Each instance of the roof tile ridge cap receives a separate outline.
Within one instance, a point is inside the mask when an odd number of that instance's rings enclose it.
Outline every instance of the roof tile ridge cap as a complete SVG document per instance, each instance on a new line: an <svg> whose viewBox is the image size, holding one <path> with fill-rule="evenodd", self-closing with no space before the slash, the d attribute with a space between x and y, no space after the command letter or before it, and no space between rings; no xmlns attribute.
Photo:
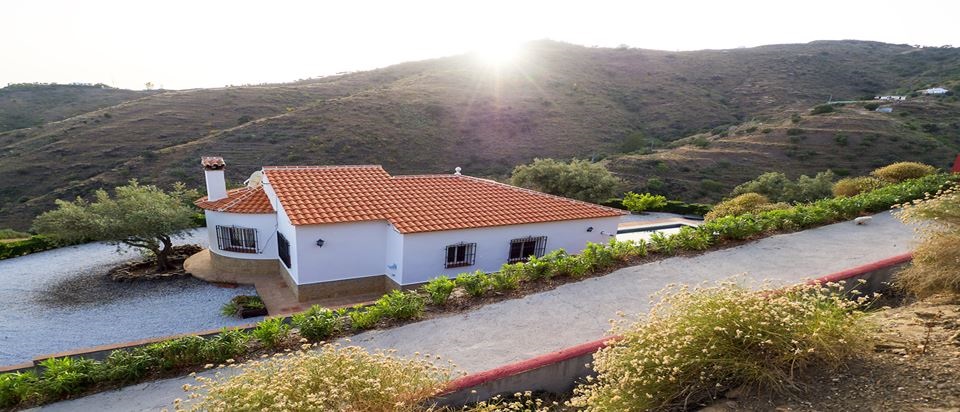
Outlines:
<svg viewBox="0 0 960 412"><path fill-rule="evenodd" d="M262 170L296 170L300 169L309 170L338 169L357 169L361 168L378 169L383 170L382 165L375 165L371 164L369 165L324 165L290 166L278 165L280 166L263 166Z"/></svg>
<svg viewBox="0 0 960 412"><path fill-rule="evenodd" d="M529 193L541 196L583 205L596 208L603 209L621 214L626 214L626 212L622 210L597 204L570 198L545 193L534 190L495 181L491 179L487 179L464 175L456 176L457 177L475 180L479 182L497 185L512 189Z"/></svg>
<svg viewBox="0 0 960 412"><path fill-rule="evenodd" d="M214 210L220 212L228 212L228 208L234 206L241 201L255 194L259 190L265 193L262 182L254 186L250 186L246 187L247 191L244 193L242 193L223 206ZM271 204L271 209L273 209L273 205Z"/></svg>
<svg viewBox="0 0 960 412"><path fill-rule="evenodd" d="M467 177L462 175L458 176L459 175L443 174L419 174L417 175L401 175L391 176L391 178L398 179L403 179L424 178L448 178Z"/></svg>

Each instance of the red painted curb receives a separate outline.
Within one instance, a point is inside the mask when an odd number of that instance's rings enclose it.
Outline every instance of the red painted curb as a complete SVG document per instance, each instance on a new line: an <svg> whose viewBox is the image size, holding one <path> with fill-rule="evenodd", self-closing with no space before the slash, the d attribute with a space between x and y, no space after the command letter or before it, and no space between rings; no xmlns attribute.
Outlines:
<svg viewBox="0 0 960 412"><path fill-rule="evenodd" d="M818 283L836 282L888 267L893 266L911 261L913 256L911 252L909 252L878 261L849 269L823 276L819 278L810 281L807 283Z"/></svg>
<svg viewBox="0 0 960 412"><path fill-rule="evenodd" d="M438 396L441 396L487 383L577 357L597 351L607 346L609 342L617 340L622 336L612 336L606 338L566 348L553 352L505 365L489 370L468 375L451 381L447 386ZM820 283L835 282L848 279L878 270L908 262L912 260L912 253L908 252L900 255L826 275L809 281L808 283Z"/></svg>
<svg viewBox="0 0 960 412"><path fill-rule="evenodd" d="M494 369L465 376L451 381L443 392L444 394L471 387L545 366L551 364L595 352L602 348L607 346L608 342L619 339L618 335L598 340L581 344L543 355L509 364Z"/></svg>

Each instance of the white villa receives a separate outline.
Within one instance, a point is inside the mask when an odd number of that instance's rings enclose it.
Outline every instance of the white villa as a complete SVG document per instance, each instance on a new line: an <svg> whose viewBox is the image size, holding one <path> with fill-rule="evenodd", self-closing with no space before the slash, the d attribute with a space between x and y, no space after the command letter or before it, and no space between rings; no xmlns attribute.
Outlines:
<svg viewBox="0 0 960 412"><path fill-rule="evenodd" d="M888 101L902 101L906 100L906 96L893 95L890 95L886 96L875 96L875 100Z"/></svg>
<svg viewBox="0 0 960 412"><path fill-rule="evenodd" d="M206 156L202 159L208 195L195 203L205 211L210 242L211 265L217 270L256 275L280 273L301 301L354 294L377 292L424 283L439 275L453 276L464 271L497 271L504 263L520 261L562 248L571 253L578 253L590 242L605 242L615 236L622 211L459 174L439 175L391 176L381 166L344 166L264 167L252 176L245 188L226 190L223 158Z"/></svg>
<svg viewBox="0 0 960 412"><path fill-rule="evenodd" d="M934 87L936 88L932 88L921 90L922 95L923 94L930 95L940 95L945 94L950 90L940 87Z"/></svg>

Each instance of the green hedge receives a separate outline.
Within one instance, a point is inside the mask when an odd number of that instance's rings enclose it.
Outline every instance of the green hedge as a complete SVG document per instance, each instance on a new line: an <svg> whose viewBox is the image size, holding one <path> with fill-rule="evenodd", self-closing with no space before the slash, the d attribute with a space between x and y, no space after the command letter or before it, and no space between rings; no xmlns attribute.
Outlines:
<svg viewBox="0 0 960 412"><path fill-rule="evenodd" d="M711 210L713 205L697 203L687 203L676 200L668 200L663 207L650 209L649 211L671 213L686 215L692 215L703 216ZM624 210L628 210L623 204L623 198L612 198L601 203L602 205Z"/></svg>
<svg viewBox="0 0 960 412"><path fill-rule="evenodd" d="M35 235L27 239L10 242L0 242L0 259L5 259L24 255L58 247L51 239L39 235Z"/></svg>

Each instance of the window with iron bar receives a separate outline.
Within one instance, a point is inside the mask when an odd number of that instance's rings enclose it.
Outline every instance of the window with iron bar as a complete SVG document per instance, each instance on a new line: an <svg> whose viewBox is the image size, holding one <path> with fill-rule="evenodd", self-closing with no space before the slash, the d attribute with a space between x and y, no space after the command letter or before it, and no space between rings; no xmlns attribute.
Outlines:
<svg viewBox="0 0 960 412"><path fill-rule="evenodd" d="M530 256L541 257L544 255L547 238L546 236L541 236L537 237L531 237L514 239L510 241L509 257L508 260L509 263L524 262L528 260Z"/></svg>
<svg viewBox="0 0 960 412"><path fill-rule="evenodd" d="M284 237L282 233L277 232L278 255L281 260L287 268L291 268L290 247L288 240Z"/></svg>
<svg viewBox="0 0 960 412"><path fill-rule="evenodd" d="M224 226L216 225L218 244L220 250L242 253L259 253L257 246L257 230L254 228L248 228L232 226Z"/></svg>
<svg viewBox="0 0 960 412"><path fill-rule="evenodd" d="M453 245L448 245L446 248L445 268L449 268L470 266L475 264L476 247L476 243L460 243Z"/></svg>

